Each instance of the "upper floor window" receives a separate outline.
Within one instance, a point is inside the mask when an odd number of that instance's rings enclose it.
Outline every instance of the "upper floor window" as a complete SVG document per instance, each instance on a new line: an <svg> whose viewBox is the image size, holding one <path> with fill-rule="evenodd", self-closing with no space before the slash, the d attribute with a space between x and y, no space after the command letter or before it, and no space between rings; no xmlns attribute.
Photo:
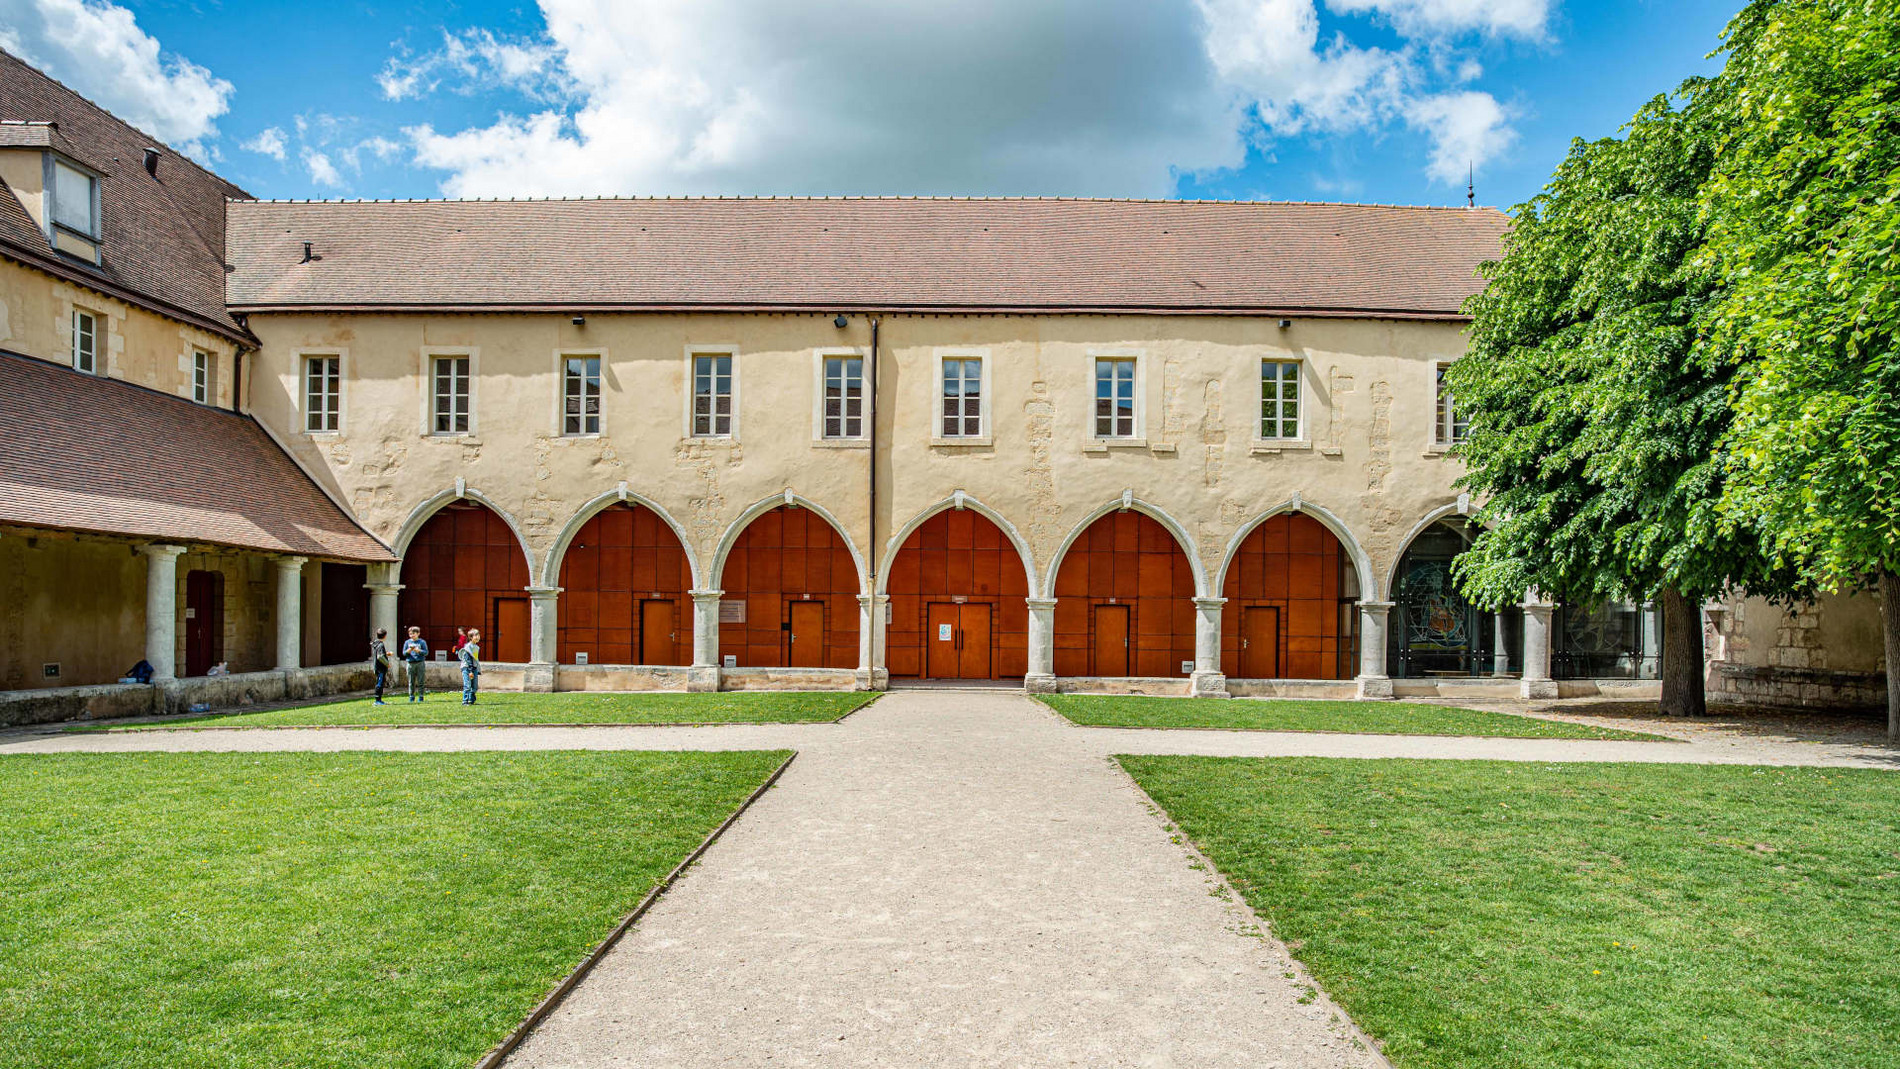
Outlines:
<svg viewBox="0 0 1900 1069"><path fill-rule="evenodd" d="M52 165L53 210L52 215L54 224L90 239L98 238L97 180L90 174L56 159Z"/></svg>
<svg viewBox="0 0 1900 1069"><path fill-rule="evenodd" d="M309 356L305 357L305 397L306 431L312 433L336 432L340 430L341 400L341 357L333 354Z"/></svg>
<svg viewBox="0 0 1900 1069"><path fill-rule="evenodd" d="M470 429L470 390L471 358L466 355L433 357L433 388L432 433L443 435L466 434Z"/></svg>
<svg viewBox="0 0 1900 1069"><path fill-rule="evenodd" d="M1135 382L1136 360L1132 358L1097 358L1095 362L1095 437L1100 438L1131 438L1135 436Z"/></svg>
<svg viewBox="0 0 1900 1069"><path fill-rule="evenodd" d="M863 359L856 356L826 356L823 362L823 389L822 436L827 439L853 439L863 437L864 401L864 378Z"/></svg>
<svg viewBox="0 0 1900 1069"><path fill-rule="evenodd" d="M693 379L692 435L698 437L720 437L732 434L733 396L733 357L729 354L696 354L692 357Z"/></svg>
<svg viewBox="0 0 1900 1069"><path fill-rule="evenodd" d="M941 362L942 373L941 394L941 436L947 438L982 437L982 382L983 360L979 357L946 357Z"/></svg>
<svg viewBox="0 0 1900 1069"><path fill-rule="evenodd" d="M1297 439L1301 437L1300 422L1300 363L1296 361L1282 361L1266 360L1261 364L1261 414L1260 437L1264 439Z"/></svg>
<svg viewBox="0 0 1900 1069"><path fill-rule="evenodd" d="M1435 384L1436 394L1434 442L1439 445L1450 445L1464 440L1468 430L1466 419L1457 409L1446 381L1448 364L1438 364L1436 368Z"/></svg>
<svg viewBox="0 0 1900 1069"><path fill-rule="evenodd" d="M600 386L600 356L570 356L563 359L563 411L562 434L567 435L598 435L601 429Z"/></svg>
<svg viewBox="0 0 1900 1069"><path fill-rule="evenodd" d="M98 317L90 312L74 310L72 314L71 333L71 362L74 369L89 374L98 374Z"/></svg>
<svg viewBox="0 0 1900 1069"><path fill-rule="evenodd" d="M201 350L194 350L192 357L192 399L199 403L209 404L213 402L215 393L212 357L208 352Z"/></svg>

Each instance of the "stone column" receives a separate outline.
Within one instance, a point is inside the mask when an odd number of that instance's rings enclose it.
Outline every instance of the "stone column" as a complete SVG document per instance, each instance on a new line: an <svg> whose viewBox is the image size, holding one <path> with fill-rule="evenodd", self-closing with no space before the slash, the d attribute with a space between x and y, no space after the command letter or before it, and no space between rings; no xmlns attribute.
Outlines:
<svg viewBox="0 0 1900 1069"><path fill-rule="evenodd" d="M302 569L308 558L298 556L278 558L275 562L277 570L276 639L276 669L281 670L293 670L302 668Z"/></svg>
<svg viewBox="0 0 1900 1069"><path fill-rule="evenodd" d="M1388 616L1394 603L1362 600L1359 604L1361 625L1360 646L1360 671L1356 681L1358 697L1364 699L1393 698L1394 691L1387 667L1387 638Z"/></svg>
<svg viewBox="0 0 1900 1069"><path fill-rule="evenodd" d="M1661 646L1660 617L1654 603L1646 602L1640 605L1641 654L1642 662L1639 666L1638 678L1655 679L1660 677Z"/></svg>
<svg viewBox="0 0 1900 1069"><path fill-rule="evenodd" d="M1507 636L1504 613L1493 613L1494 646L1493 661L1493 676L1503 677L1509 675L1509 652L1507 646Z"/></svg>
<svg viewBox="0 0 1900 1069"><path fill-rule="evenodd" d="M553 691L555 685L557 650L558 601L561 587L527 587L530 600L530 659L524 671L523 691L548 693Z"/></svg>
<svg viewBox="0 0 1900 1069"><path fill-rule="evenodd" d="M1520 696L1527 699L1552 699L1558 697L1558 688L1550 673L1551 659L1551 626L1555 605L1545 601L1534 592L1523 602L1524 618L1524 645L1523 668Z"/></svg>
<svg viewBox="0 0 1900 1069"><path fill-rule="evenodd" d="M1196 618L1195 649L1195 669L1191 678L1191 694L1195 697L1229 697L1221 667L1222 609L1226 598L1195 598Z"/></svg>
<svg viewBox="0 0 1900 1069"><path fill-rule="evenodd" d="M1027 670L1024 683L1025 691L1032 693L1053 693L1057 689L1053 669L1053 642L1055 598L1027 598L1028 624Z"/></svg>
<svg viewBox="0 0 1900 1069"><path fill-rule="evenodd" d="M404 587L396 581L399 574L397 565L371 565L365 587L369 592L370 638L380 629L386 631L392 660L398 659L397 655L404 637L400 630L398 620L399 593Z"/></svg>
<svg viewBox="0 0 1900 1069"><path fill-rule="evenodd" d="M720 689L719 616L720 600L724 592L720 590L692 590L690 594L694 603L693 648L693 665L689 668L687 690L694 692L714 692Z"/></svg>
<svg viewBox="0 0 1900 1069"><path fill-rule="evenodd" d="M145 652L144 658L154 669L153 682L174 679L176 674L177 640L177 559L186 552L185 547L165 544L150 544L139 548L148 560L146 603Z"/></svg>
<svg viewBox="0 0 1900 1069"><path fill-rule="evenodd" d="M889 595L859 595L859 664L855 673L857 690L880 691L888 688L888 670L878 662L882 644L880 640L883 631L885 606L889 603Z"/></svg>

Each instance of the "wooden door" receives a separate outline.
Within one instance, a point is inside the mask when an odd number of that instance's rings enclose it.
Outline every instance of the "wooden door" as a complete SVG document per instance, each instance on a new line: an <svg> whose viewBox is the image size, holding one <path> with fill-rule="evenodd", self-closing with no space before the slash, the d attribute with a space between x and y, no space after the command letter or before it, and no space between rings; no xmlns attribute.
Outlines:
<svg viewBox="0 0 1900 1069"><path fill-rule="evenodd" d="M192 570L186 576L186 650L184 675L190 677L204 676L211 667L223 659L223 577L220 571Z"/></svg>
<svg viewBox="0 0 1900 1069"><path fill-rule="evenodd" d="M1275 607L1257 607L1245 607L1242 617L1240 663L1242 678L1265 679L1279 678L1279 609Z"/></svg>
<svg viewBox="0 0 1900 1069"><path fill-rule="evenodd" d="M1094 608L1093 644L1094 648L1094 674L1099 677L1121 677L1129 675L1130 655L1130 607L1125 605L1099 605Z"/></svg>
<svg viewBox="0 0 1900 1069"><path fill-rule="evenodd" d="M992 607L988 603L959 605L958 650L959 678L987 679L992 677L991 653Z"/></svg>
<svg viewBox="0 0 1900 1069"><path fill-rule="evenodd" d="M961 673L957 642L962 606L948 603L932 603L928 605L926 643L926 676L932 678L959 678Z"/></svg>
<svg viewBox="0 0 1900 1069"><path fill-rule="evenodd" d="M788 605L789 632L786 667L823 667L825 663L824 603L819 601L801 601L791 601Z"/></svg>
<svg viewBox="0 0 1900 1069"><path fill-rule="evenodd" d="M530 607L528 598L496 598L495 603L495 621L493 632L485 637L481 650L482 660L506 663L527 663L530 659Z"/></svg>
<svg viewBox="0 0 1900 1069"><path fill-rule="evenodd" d="M671 665L677 662L676 603L670 600L642 600L640 604L640 665Z"/></svg>
<svg viewBox="0 0 1900 1069"><path fill-rule="evenodd" d="M366 566L323 562L319 570L320 618L318 633L320 664L340 664L366 661L368 644L373 634L369 616Z"/></svg>

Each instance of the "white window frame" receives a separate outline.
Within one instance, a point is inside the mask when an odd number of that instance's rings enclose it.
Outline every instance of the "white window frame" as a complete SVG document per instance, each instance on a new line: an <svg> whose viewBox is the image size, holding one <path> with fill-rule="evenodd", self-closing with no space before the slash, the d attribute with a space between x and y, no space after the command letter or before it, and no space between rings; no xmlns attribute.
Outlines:
<svg viewBox="0 0 1900 1069"><path fill-rule="evenodd" d="M106 315L88 308L73 307L69 321L69 341L70 365L74 370L90 375L105 375L101 324L107 321ZM80 328L82 317L90 324L90 351L84 354L88 366L82 366L80 342L82 335Z"/></svg>
<svg viewBox="0 0 1900 1069"><path fill-rule="evenodd" d="M1144 350L1124 348L1092 348L1087 351L1086 376L1088 435L1095 447L1124 446L1145 447L1147 443L1146 398L1147 389L1146 378L1147 362ZM1099 433L1096 388L1099 360L1130 361L1134 364L1132 388L1133 416L1131 433L1124 435L1103 435Z"/></svg>
<svg viewBox="0 0 1900 1069"><path fill-rule="evenodd" d="M869 359L867 349L860 347L822 348L813 350L813 424L812 437L815 445L831 447L849 447L868 445L870 422L874 418L873 399L870 395ZM825 411L827 383L826 364L831 359L858 359L860 363L861 408L859 433L852 435L827 436Z"/></svg>
<svg viewBox="0 0 1900 1069"><path fill-rule="evenodd" d="M313 348L306 350L298 350L296 354L296 394L301 428L306 435L314 437L339 435L345 432L348 408L347 397L349 378L349 362L346 350L331 348ZM335 410L336 424L334 428L312 429L310 425L312 413L310 407L309 374L311 360L333 358L337 363L337 388L335 396Z"/></svg>
<svg viewBox="0 0 1900 1069"><path fill-rule="evenodd" d="M1303 445L1308 442L1309 411L1312 400L1312 391L1309 387L1307 362L1297 357L1282 355L1265 355L1256 362L1254 368L1258 394L1257 400L1262 409L1254 417L1254 438L1256 442L1270 446ZM1268 401L1266 394L1267 380L1264 374L1265 366L1270 365L1293 365L1296 369L1294 380L1297 393L1293 401L1296 406L1296 426L1294 435L1265 433L1264 408ZM1278 427L1284 424L1283 409L1276 407L1275 423ZM1285 405L1285 398L1275 397L1275 405Z"/></svg>
<svg viewBox="0 0 1900 1069"><path fill-rule="evenodd" d="M215 384L213 376L214 357L208 350L193 347L191 359L191 385L192 399L199 404L215 404Z"/></svg>
<svg viewBox="0 0 1900 1069"><path fill-rule="evenodd" d="M1432 362L1433 410L1428 452L1443 452L1464 441L1468 434L1468 422L1464 435L1458 432L1459 422L1455 400L1443 383L1444 371L1455 361L1447 360L1436 360Z"/></svg>
<svg viewBox="0 0 1900 1069"><path fill-rule="evenodd" d="M59 154L47 152L43 169L43 187L47 199L45 224L49 238L57 231L64 231L95 245L100 241L102 232L101 209L101 175L96 171ZM60 201L57 180L58 170L61 166L89 179L90 206L89 211L91 227L89 232L58 221Z"/></svg>
<svg viewBox="0 0 1900 1069"><path fill-rule="evenodd" d="M604 434L607 411L605 397L609 364L607 349L562 349L554 353L554 431L556 437L572 439L599 438ZM582 418L582 431L569 433L566 428L566 361L571 358L595 359L598 363L598 430L585 431L585 395L583 395Z"/></svg>
<svg viewBox="0 0 1900 1069"><path fill-rule="evenodd" d="M683 430L685 438L705 440L738 440L740 432L741 390L742 375L739 347L734 344L688 345L684 350L684 383ZM728 430L722 433L695 433L696 361L698 357L726 357L730 359L730 409Z"/></svg>
<svg viewBox="0 0 1900 1069"><path fill-rule="evenodd" d="M934 373L930 387L930 439L933 444L949 446L980 446L993 444L993 420L995 400L992 384L993 362L989 348L944 347L934 350L933 369ZM980 432L975 435L946 436L942 433L943 419L943 389L944 365L947 360L964 360L975 359L980 361L978 419Z"/></svg>
<svg viewBox="0 0 1900 1069"><path fill-rule="evenodd" d="M479 349L472 347L423 347L420 351L419 372L422 384L421 411L421 433L427 437L465 437L477 434L477 397L479 378ZM465 358L469 361L468 388L466 399L467 429L462 431L436 431L436 362L441 359Z"/></svg>

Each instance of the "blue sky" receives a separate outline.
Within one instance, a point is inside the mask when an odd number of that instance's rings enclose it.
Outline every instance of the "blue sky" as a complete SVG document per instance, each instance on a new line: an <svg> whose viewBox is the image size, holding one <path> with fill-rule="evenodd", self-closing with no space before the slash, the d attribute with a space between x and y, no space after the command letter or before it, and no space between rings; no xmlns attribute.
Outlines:
<svg viewBox="0 0 1900 1069"><path fill-rule="evenodd" d="M544 0L539 4L305 4L0 0L0 44L195 155L256 195L271 197L784 193L1060 194L1462 203L1466 162L1475 163L1479 202L1507 207L1535 193L1574 137L1608 136L1647 98L1713 66L1705 57L1739 0L1629 0L1617 4L1553 0L810 0Z"/></svg>

